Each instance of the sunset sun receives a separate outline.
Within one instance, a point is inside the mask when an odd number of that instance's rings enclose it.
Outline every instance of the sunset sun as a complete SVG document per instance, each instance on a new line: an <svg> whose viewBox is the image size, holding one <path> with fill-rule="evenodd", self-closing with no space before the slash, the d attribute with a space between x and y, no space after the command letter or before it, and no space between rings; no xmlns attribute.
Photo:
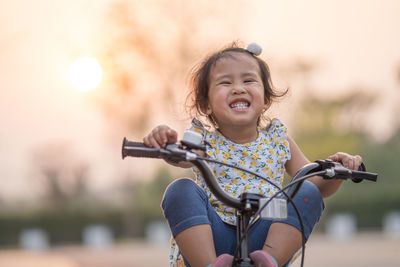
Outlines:
<svg viewBox="0 0 400 267"><path fill-rule="evenodd" d="M82 92L86 92L95 89L100 83L102 79L103 73L102 69L99 63L95 58L91 57L82 57L75 60L71 65L69 69L69 80L76 90Z"/></svg>

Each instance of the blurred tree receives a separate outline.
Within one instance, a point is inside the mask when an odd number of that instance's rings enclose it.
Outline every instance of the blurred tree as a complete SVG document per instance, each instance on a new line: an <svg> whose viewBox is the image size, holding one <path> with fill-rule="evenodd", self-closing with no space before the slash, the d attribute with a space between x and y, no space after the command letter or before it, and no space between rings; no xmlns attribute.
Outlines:
<svg viewBox="0 0 400 267"><path fill-rule="evenodd" d="M297 119L294 122L294 132L295 138L304 152L310 159L325 158L329 155L338 151L346 151L349 153L356 153L359 148L364 137L360 130L360 123L364 121L364 112L368 113L368 106L373 106L374 97L369 95L359 93L359 91L350 90L350 94L337 99L324 98L320 99L312 95L310 95L302 101L299 109L296 114Z"/></svg>
<svg viewBox="0 0 400 267"><path fill-rule="evenodd" d="M141 183L127 179L126 180L122 190L124 191L125 197L123 216L124 231L127 237L135 237L144 235L146 225L150 222L156 220L162 220L163 218L162 212L160 206L163 194L168 184L174 179L174 175L170 173L169 168L161 167L157 172L154 178L150 181Z"/></svg>
<svg viewBox="0 0 400 267"><path fill-rule="evenodd" d="M154 179L150 183L144 184L138 196L139 200L137 203L139 206L140 211L146 221L157 220L161 220L163 217L162 212L160 206L161 202L164 192L168 185L174 178L170 171L166 168L160 168Z"/></svg>
<svg viewBox="0 0 400 267"><path fill-rule="evenodd" d="M87 188L86 179L89 168L88 164L78 157L75 154L72 149L67 143L58 143L45 144L38 147L33 153L33 164L35 169L43 176L44 192L47 203L55 206L70 203L73 198L77 198L87 194Z"/></svg>
<svg viewBox="0 0 400 267"><path fill-rule="evenodd" d="M356 215L358 220L358 226L361 228L381 228L383 217L392 211L399 210L400 204L400 184L398 164L396 160L400 152L400 131L397 134L384 144L380 144L364 140L363 144L360 148L360 153L363 157L368 171L374 172L378 173L378 179L377 183L364 182L360 184L347 183L341 187L341 190L330 199L328 199L329 213L346 212L350 212Z"/></svg>
<svg viewBox="0 0 400 267"><path fill-rule="evenodd" d="M376 96L364 93L360 90L355 89L346 95L336 99L312 97L304 98L301 107L296 115L299 119L294 122L295 134L294 138L308 158L311 160L325 158L329 155L338 151L344 151L349 153L362 155L368 171L379 173L378 183L366 182L357 185L347 181L336 194L326 200L327 206L326 215L347 212L356 215L359 228L379 228L383 218L388 212L398 209L400 205L400 181L398 177L398 167L395 160L400 152L400 136L399 132L384 144L376 143L365 133L364 122L370 122L367 115L369 111L375 104Z"/></svg>
<svg viewBox="0 0 400 267"><path fill-rule="evenodd" d="M400 62L397 66L396 81L397 81L398 89L396 93L398 99L399 97L400 99ZM397 116L397 126L396 128L399 133L400 130L400 116ZM398 105L396 106L397 110L394 111L397 115L400 111L400 109Z"/></svg>
<svg viewBox="0 0 400 267"><path fill-rule="evenodd" d="M229 31L238 33L241 25L237 19L245 10L246 5L241 5L242 1L231 2L227 5L226 1L209 2L169 0L170 1L120 1L111 3L106 24L102 31L109 36L102 49L103 59L106 71L109 75L106 79L106 88L102 87L102 94L97 95L97 101L112 121L125 126L134 134L141 133L148 125L154 117L162 118L170 118L177 114L181 115L182 110L171 107L177 105L182 106L183 98L186 94L185 85L185 78L197 55L210 47L213 39L223 40Z"/></svg>

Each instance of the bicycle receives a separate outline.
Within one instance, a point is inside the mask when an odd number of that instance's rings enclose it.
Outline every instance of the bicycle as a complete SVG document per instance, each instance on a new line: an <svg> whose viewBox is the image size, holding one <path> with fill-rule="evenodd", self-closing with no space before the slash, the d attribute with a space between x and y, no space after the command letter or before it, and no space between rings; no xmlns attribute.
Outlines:
<svg viewBox="0 0 400 267"><path fill-rule="evenodd" d="M169 144L163 148L152 148L146 147L143 143L129 141L125 138L123 139L122 150L122 158L129 156L133 157L160 158L169 162L178 163L182 161L190 162L197 167L202 174L207 185L215 196L221 201L227 205L236 209L237 221L237 225L236 230L238 238L236 251L234 255L233 266L238 267L254 267L249 256L249 243L248 232L257 217L270 219L283 218L287 218L287 208L288 202L292 203L300 222L300 226L302 234L302 246L301 267L304 263L305 247L305 239L303 223L300 214L292 200L301 186L303 181L313 176L320 176L326 179L341 179L345 180L350 179L356 183L366 180L376 182L378 174L366 172L365 164L361 165L358 171L350 170L344 167L340 163L327 160L318 160L312 163L307 164L298 171L289 184L281 188L266 178L240 167L197 155L191 150L201 150L205 151L205 145L201 135L190 130L185 133L184 138L180 142L173 144ZM233 197L226 193L219 185L206 162L212 162L224 165L241 170L259 177L278 188L278 192L274 195L268 198L258 194L245 192L241 195L239 199Z"/></svg>

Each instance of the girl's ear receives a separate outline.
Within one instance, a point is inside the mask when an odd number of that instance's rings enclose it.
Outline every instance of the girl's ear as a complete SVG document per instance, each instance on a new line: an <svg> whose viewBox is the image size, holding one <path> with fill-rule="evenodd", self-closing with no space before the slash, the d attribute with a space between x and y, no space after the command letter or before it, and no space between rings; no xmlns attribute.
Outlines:
<svg viewBox="0 0 400 267"><path fill-rule="evenodd" d="M270 101L266 96L264 99L264 110L267 110L270 106Z"/></svg>
<svg viewBox="0 0 400 267"><path fill-rule="evenodd" d="M201 112L206 115L211 115L212 113L211 107L210 107L209 103L207 103L203 105L200 108Z"/></svg>
<svg viewBox="0 0 400 267"><path fill-rule="evenodd" d="M212 114L212 110L210 105L211 104L207 103L205 110L206 115L211 115Z"/></svg>

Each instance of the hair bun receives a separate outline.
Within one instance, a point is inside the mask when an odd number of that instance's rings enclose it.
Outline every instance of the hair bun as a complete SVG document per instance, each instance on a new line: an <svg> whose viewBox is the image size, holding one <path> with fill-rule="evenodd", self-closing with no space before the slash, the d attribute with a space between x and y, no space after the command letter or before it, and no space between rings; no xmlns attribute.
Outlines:
<svg viewBox="0 0 400 267"><path fill-rule="evenodd" d="M246 50L255 56L259 56L261 54L262 50L261 46L255 43L251 43L247 46Z"/></svg>

